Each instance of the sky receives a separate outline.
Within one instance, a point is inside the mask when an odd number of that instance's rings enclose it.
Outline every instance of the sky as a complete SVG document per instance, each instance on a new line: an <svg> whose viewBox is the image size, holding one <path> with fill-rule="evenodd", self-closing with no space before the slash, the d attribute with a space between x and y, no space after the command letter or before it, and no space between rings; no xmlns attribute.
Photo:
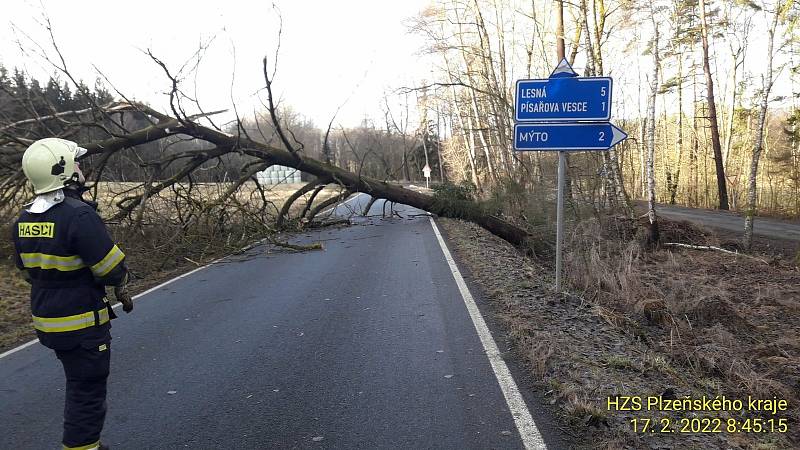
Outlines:
<svg viewBox="0 0 800 450"><path fill-rule="evenodd" d="M7 67L24 66L35 78L46 79L55 71L43 58L36 56L40 45L52 58L56 58L43 19L45 14L50 19L55 39L73 75L91 85L101 72L115 88L128 96L168 111L169 79L147 54L148 49L175 74L188 61L191 69L194 56L201 46L206 48L197 72L187 71L181 86L189 96L197 97L206 111L230 108L235 103L241 116L253 115L253 109L264 109L255 94L265 86L261 59L267 55L272 70L275 64L282 21L274 89L283 102L321 127L326 126L341 105L336 122L344 127L357 125L367 116L382 121L381 107L385 95L425 77L430 70L418 52L422 39L408 33L404 21L424 8L429 0L377 1L364 0L208 1L139 0L134 2L113 2L97 0L12 0L4 5L0 28L0 62Z"/></svg>
<svg viewBox="0 0 800 450"><path fill-rule="evenodd" d="M334 125L355 127L367 116L382 124L384 98L387 94L395 113L400 107L396 90L431 78L434 61L418 52L423 45L422 36L409 34L404 22L424 9L430 0L281 0L271 1L236 0L216 1L139 0L135 2L113 2L97 0L6 0L0 20L0 62L9 67L24 65L38 79L47 79L55 70L37 55L37 43L55 59L42 15L50 17L55 38L73 74L91 85L97 76L96 66L121 93L168 112L169 79L145 53L149 50L175 74L203 45L208 47L196 72L186 71L181 86L188 95L197 97L205 110L231 109L235 104L241 117L252 115L254 110L264 110L257 92L264 87L261 58L268 56L270 68L274 68L282 17L282 29L273 90L282 101L323 129L341 106ZM646 86L652 63L642 47L633 53L620 53L627 41L616 42L609 42L606 47L609 74L615 78L615 118L634 117L644 112ZM746 67L755 77L748 82L749 92L760 86L761 58L765 46L763 32L754 31L749 38L750 49ZM728 93L727 43L716 43L717 96L723 100ZM773 90L775 97L791 93L786 70L782 71ZM647 25L635 32L648 34ZM575 69L582 73L581 57ZM232 111L223 118L233 119ZM676 104L667 98L669 108ZM667 63L665 73L672 71Z"/></svg>

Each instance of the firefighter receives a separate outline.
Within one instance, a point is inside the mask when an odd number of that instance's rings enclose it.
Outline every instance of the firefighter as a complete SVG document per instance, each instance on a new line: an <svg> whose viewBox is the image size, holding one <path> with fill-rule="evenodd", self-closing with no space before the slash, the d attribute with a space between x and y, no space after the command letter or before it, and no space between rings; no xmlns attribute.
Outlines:
<svg viewBox="0 0 800 450"><path fill-rule="evenodd" d="M62 443L64 449L104 449L108 447L99 443L106 412L106 388L110 367L110 320L116 317L105 294L105 286L115 286L115 293L127 312L132 311L132 303L124 288L128 278L124 254L112 241L104 224L92 205L81 200L85 179L76 160L87 151L74 142L56 138L46 138L34 142L23 154L22 168L36 195L34 201L26 205L12 229L15 252L15 263L31 286L31 308L33 321L40 343L54 351L63 366L66 380L64 418Z"/></svg>

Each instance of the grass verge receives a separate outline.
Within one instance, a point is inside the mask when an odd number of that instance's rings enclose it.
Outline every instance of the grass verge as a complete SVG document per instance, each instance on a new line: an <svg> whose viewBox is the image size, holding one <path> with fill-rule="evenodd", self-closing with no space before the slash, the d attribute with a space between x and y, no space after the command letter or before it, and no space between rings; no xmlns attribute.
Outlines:
<svg viewBox="0 0 800 450"><path fill-rule="evenodd" d="M720 253L678 249L644 251L639 224L616 219L601 223L589 220L578 225L567 245L566 266L571 294L552 293L553 274L549 264L523 257L517 250L478 227L466 222L442 219L442 226L453 243L454 250L484 292L493 316L514 344L515 354L524 362L531 379L560 407L562 421L582 448L733 448L754 449L798 448L798 396L800 389L800 273L794 266L764 255L770 264ZM670 411L663 409L663 403L686 398L698 399L721 396L744 401L742 410L716 411L712 410ZM696 244L721 245L713 234L688 224L663 221L662 231L670 240ZM787 400L787 410L774 413L749 407L747 398ZM753 432L754 419L784 419L788 432ZM648 409L646 402L639 411L615 406L614 400L629 397L663 402ZM641 431L645 418L652 420L656 431ZM729 418L739 424L735 432L727 429ZM660 433L668 420L672 433Z"/></svg>

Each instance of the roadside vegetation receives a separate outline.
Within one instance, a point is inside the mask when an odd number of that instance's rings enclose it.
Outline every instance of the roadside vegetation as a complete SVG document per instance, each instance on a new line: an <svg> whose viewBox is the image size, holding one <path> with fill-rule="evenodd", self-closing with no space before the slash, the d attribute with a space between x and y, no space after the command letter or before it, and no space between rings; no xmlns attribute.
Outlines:
<svg viewBox="0 0 800 450"><path fill-rule="evenodd" d="M660 240L654 244L649 240L650 228L647 218L595 212L586 205L575 204L568 211L565 268L567 286L564 293L554 293L554 269L555 211L545 206L548 201L511 185L477 201L481 209L494 211L532 233L527 245L514 247L468 222L444 219L443 226L501 330L512 343L514 354L524 362L529 378L559 411L564 427L586 448L698 448L788 449L800 446L800 433L792 424L800 422L800 325L797 320L800 309L800 242L756 237L751 253L741 253L741 235L677 221L660 219ZM783 412L726 411L666 412L616 411L608 406L608 399L618 396L680 398L784 399L789 407ZM753 433L742 432L653 434L634 431L633 420L668 418L676 421L692 419L744 420L782 418L787 422L787 432ZM475 194L470 186L435 187L437 197L461 201Z"/></svg>
<svg viewBox="0 0 800 450"><path fill-rule="evenodd" d="M585 448L694 448L791 449L800 446L799 420L800 346L800 270L784 253L796 244L756 240L755 259L722 253L670 248L648 249L645 245L646 224L622 218L608 218L602 222L592 219L572 224L566 252L567 293L554 294L552 258L532 258L473 224L449 219L442 223L458 257L466 266L491 315L512 344L513 353L523 362L530 380L560 412L563 429ZM729 399L785 399L790 409L779 414L746 412L642 412L609 410L608 398L618 396L661 397L671 399L725 396ZM635 433L631 420L672 418L674 424L684 419L767 419L786 418L789 433ZM727 237L686 223L662 221L662 238L701 245L724 245Z"/></svg>

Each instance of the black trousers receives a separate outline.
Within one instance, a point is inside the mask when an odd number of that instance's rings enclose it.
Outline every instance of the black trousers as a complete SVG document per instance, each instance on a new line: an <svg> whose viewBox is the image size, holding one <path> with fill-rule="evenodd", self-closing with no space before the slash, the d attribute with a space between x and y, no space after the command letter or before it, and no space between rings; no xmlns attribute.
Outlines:
<svg viewBox="0 0 800 450"><path fill-rule="evenodd" d="M110 370L110 342L100 343L96 341L82 344L72 350L56 350L56 354L63 366L66 379L64 418L64 427L62 443L67 448L87 446L99 441L106 413L106 403L107 381Z"/></svg>

